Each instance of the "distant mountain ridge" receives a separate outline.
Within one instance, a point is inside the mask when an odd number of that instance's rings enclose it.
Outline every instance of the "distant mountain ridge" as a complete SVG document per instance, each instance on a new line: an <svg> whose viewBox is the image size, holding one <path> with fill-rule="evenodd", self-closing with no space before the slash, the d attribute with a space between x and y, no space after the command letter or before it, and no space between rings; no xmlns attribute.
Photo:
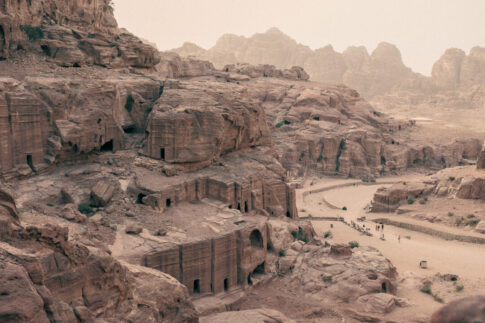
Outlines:
<svg viewBox="0 0 485 323"><path fill-rule="evenodd" d="M369 99L398 92L411 91L427 96L448 91L462 91L463 87L480 86L479 92L482 93L481 85L485 83L485 48L477 47L473 48L468 56L461 49L448 49L434 65L431 77L426 77L413 71L403 63L400 51L395 45L384 42L380 43L370 55L364 46L351 46L341 53L335 51L331 45L314 50L299 43L276 28L272 28L264 33L258 33L248 38L231 34L222 35L214 46L208 50L203 49L195 44L186 42L181 47L171 50L184 57L192 56L199 59L211 61L217 68L221 69L227 64L241 63L260 64L271 64L279 68L289 68L293 66L302 66L314 81L329 83L343 83L359 91L365 98ZM483 99L470 98L470 104L478 104L482 107Z"/></svg>

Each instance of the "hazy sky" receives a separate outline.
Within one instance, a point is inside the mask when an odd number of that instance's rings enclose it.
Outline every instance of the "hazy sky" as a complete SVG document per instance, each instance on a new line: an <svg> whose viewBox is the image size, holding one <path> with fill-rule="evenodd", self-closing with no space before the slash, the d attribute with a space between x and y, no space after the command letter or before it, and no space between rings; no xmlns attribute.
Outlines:
<svg viewBox="0 0 485 323"><path fill-rule="evenodd" d="M371 53L379 42L386 41L397 45L401 52L405 63L416 71L429 75L433 64L447 48L458 47L468 52L474 45L485 46L485 0L114 0L115 13L119 24L139 36L156 43L161 51L181 46L186 41L193 42L206 49L211 48L223 33L232 33L246 36L265 31L271 27L276 27L297 41L314 49L330 44L339 52L351 45L365 45Z"/></svg>

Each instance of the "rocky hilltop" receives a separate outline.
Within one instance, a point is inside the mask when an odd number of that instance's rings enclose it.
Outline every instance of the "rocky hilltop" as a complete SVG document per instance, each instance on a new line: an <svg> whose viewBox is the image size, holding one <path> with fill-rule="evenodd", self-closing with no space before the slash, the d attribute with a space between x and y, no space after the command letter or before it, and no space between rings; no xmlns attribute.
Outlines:
<svg viewBox="0 0 485 323"><path fill-rule="evenodd" d="M171 50L185 57L194 57L212 62L219 69L228 64L243 63L256 64L271 64L279 68L289 68L293 66L302 66L309 74L313 81L329 83L342 83L357 90L362 96L384 107L390 104L408 104L412 105L423 104L434 106L457 107L484 107L483 72L485 62L484 49L480 47L473 48L468 55L458 49L448 49L434 65L431 77L426 77L414 72L404 64L399 50L394 45L383 42L370 54L365 47L350 47L341 53L336 52L330 45L314 50L298 43L277 29L273 28L264 33L256 34L249 38L228 34L222 36L211 49L206 50L191 43L186 43L179 48Z"/></svg>

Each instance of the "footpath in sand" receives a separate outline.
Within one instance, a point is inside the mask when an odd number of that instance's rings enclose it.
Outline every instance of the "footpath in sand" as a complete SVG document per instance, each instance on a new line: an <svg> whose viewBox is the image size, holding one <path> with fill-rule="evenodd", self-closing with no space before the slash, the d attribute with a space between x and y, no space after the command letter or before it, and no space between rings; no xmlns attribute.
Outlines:
<svg viewBox="0 0 485 323"><path fill-rule="evenodd" d="M446 302L469 295L483 294L485 290L485 245L443 239L438 237L385 224L384 230L376 231L376 223L371 219L386 218L413 223L456 234L471 235L477 234L458 229L417 220L391 214L380 213L376 214L366 212L365 207L369 204L378 188L402 180L410 180L410 175L402 178L396 177L379 179L377 183L363 183L357 180L341 179L313 179L312 185L307 181L303 187L297 190L297 203L300 217L311 216L314 220L313 225L317 233L321 235L330 230L333 234L333 242L346 244L350 241L355 240L360 244L375 247L395 265L401 278L412 276L432 277L436 274L451 274L458 275L460 283L464 285L464 289L460 292L440 286L433 286L433 290ZM413 314L420 313L427 315L442 305L428 295L421 293L418 288L412 289L398 288L398 295L409 298L413 304ZM343 217L349 224L352 220L362 226L368 227L373 236L367 236L339 221L326 221L318 220L319 217ZM409 315L409 309L403 308L391 314L401 321L403 316ZM418 268L421 260L428 260L428 269ZM357 222L357 218L363 216L367 217L365 222ZM386 240L379 239L383 233ZM347 210L341 210L345 206Z"/></svg>

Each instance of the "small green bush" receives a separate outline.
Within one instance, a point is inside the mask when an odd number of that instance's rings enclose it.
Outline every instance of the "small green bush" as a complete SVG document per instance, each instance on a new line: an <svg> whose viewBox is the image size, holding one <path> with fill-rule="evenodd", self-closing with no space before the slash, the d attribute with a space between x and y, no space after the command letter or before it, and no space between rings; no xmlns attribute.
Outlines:
<svg viewBox="0 0 485 323"><path fill-rule="evenodd" d="M300 227L298 231L292 231L291 234L293 237L294 238L297 240L304 241L302 242L307 243L309 240L307 233Z"/></svg>
<svg viewBox="0 0 485 323"><path fill-rule="evenodd" d="M427 203L428 199L425 197L418 202L422 205L423 205Z"/></svg>
<svg viewBox="0 0 485 323"><path fill-rule="evenodd" d="M347 207L345 205L342 209L342 210L347 211Z"/></svg>
<svg viewBox="0 0 485 323"><path fill-rule="evenodd" d="M427 294L431 295L432 293L432 291L430 287L431 286L425 285L422 287L421 287L420 291L426 294Z"/></svg>
<svg viewBox="0 0 485 323"><path fill-rule="evenodd" d="M452 176L450 176L449 179L449 181L454 181L456 178Z"/></svg>
<svg viewBox="0 0 485 323"><path fill-rule="evenodd" d="M285 257L285 250L280 250L279 253L279 257Z"/></svg>
<svg viewBox="0 0 485 323"><path fill-rule="evenodd" d="M366 183L370 181L369 180L366 176L365 178L362 178L362 182Z"/></svg>
<svg viewBox="0 0 485 323"><path fill-rule="evenodd" d="M440 303L444 303L443 299L437 295L436 294L432 294L433 297L435 301L439 302Z"/></svg>
<svg viewBox="0 0 485 323"><path fill-rule="evenodd" d="M353 248L357 248L359 247L359 243L356 241L351 241L348 243L349 245L353 250Z"/></svg>
<svg viewBox="0 0 485 323"><path fill-rule="evenodd" d="M472 219L474 220L470 220L465 223L466 226L471 226L473 227L477 225L480 221L479 219Z"/></svg>
<svg viewBox="0 0 485 323"><path fill-rule="evenodd" d="M282 127L283 125L283 123L281 122L277 122L279 123L276 123L275 127L278 128Z"/></svg>
<svg viewBox="0 0 485 323"><path fill-rule="evenodd" d="M49 202L45 204L48 206L51 207L55 206L54 205L54 204L50 202Z"/></svg>
<svg viewBox="0 0 485 323"><path fill-rule="evenodd" d="M27 36L31 42L32 41L33 41L44 38L44 34L41 28L37 26L37 27L32 26L28 25L21 25L20 28Z"/></svg>
<svg viewBox="0 0 485 323"><path fill-rule="evenodd" d="M370 181L371 183L375 183L377 181L373 178L371 178Z"/></svg>
<svg viewBox="0 0 485 323"><path fill-rule="evenodd" d="M452 212L448 212L448 216L451 217L455 216L454 215L454 213Z"/></svg>
<svg viewBox="0 0 485 323"><path fill-rule="evenodd" d="M407 203L410 205L414 204L414 200L413 199L409 199L408 198Z"/></svg>
<svg viewBox="0 0 485 323"><path fill-rule="evenodd" d="M78 206L78 211L85 215L89 217L90 216L94 215L95 212L94 211L90 206L88 203L80 203Z"/></svg>
<svg viewBox="0 0 485 323"><path fill-rule="evenodd" d="M322 278L323 282L332 282L332 276L328 275L323 275Z"/></svg>
<svg viewBox="0 0 485 323"><path fill-rule="evenodd" d="M330 231L328 231L324 233L324 238L331 238L332 236L332 232Z"/></svg>
<svg viewBox="0 0 485 323"><path fill-rule="evenodd" d="M321 153L317 159L317 162L321 162L323 159L323 157Z"/></svg>

